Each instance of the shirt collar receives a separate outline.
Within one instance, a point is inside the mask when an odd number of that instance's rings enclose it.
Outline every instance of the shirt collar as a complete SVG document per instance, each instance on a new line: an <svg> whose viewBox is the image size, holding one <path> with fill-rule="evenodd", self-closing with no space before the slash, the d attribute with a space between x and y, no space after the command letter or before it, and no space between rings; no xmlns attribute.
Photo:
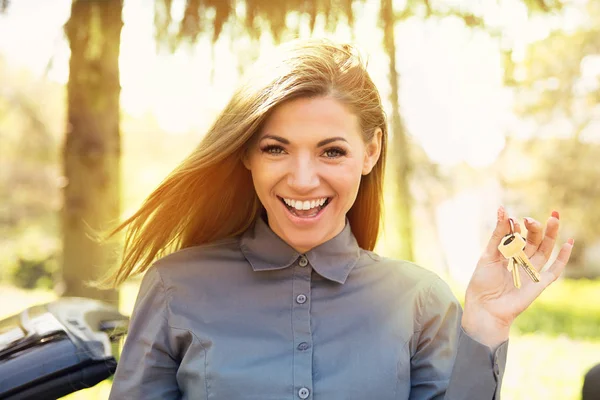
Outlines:
<svg viewBox="0 0 600 400"><path fill-rule="evenodd" d="M301 254L296 251L272 231L262 217L258 217L253 227L249 228L242 236L240 245L242 253L251 265L254 271L274 270L288 267L298 260ZM343 284L360 257L360 249L346 218L345 228L333 238L309 251L305 255L314 270L327 279Z"/></svg>

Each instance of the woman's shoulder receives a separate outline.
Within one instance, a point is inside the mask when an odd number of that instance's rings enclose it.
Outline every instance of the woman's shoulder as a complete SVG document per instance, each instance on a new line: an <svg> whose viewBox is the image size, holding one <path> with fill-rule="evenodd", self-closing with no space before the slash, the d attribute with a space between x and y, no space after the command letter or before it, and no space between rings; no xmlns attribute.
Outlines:
<svg viewBox="0 0 600 400"><path fill-rule="evenodd" d="M155 268L162 277L192 273L196 276L204 271L209 272L216 268L222 269L227 266L235 266L236 263L244 260L239 244L239 237L232 237L200 245L184 248L167 255L155 261L151 268Z"/></svg>
<svg viewBox="0 0 600 400"><path fill-rule="evenodd" d="M378 256L377 268L381 270L386 282L385 287L393 287L393 290L397 293L404 303L411 304L415 307L419 320L426 314L430 316L442 312L451 308L461 308L460 303L454 294L449 284L437 273L410 261Z"/></svg>
<svg viewBox="0 0 600 400"><path fill-rule="evenodd" d="M399 285L414 288L419 288L422 290L428 290L431 286L442 285L447 285L445 281L435 272L422 266L410 261L382 256L370 251L362 250L363 255L362 259L364 260L363 265L374 267L379 270L384 274L392 281L397 281Z"/></svg>

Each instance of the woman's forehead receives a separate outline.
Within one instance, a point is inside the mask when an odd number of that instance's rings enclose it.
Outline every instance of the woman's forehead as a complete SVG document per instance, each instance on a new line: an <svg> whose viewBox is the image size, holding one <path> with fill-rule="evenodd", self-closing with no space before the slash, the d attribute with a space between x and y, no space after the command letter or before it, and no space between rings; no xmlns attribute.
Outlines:
<svg viewBox="0 0 600 400"><path fill-rule="evenodd" d="M276 107L264 123L260 133L260 137L270 134L295 136L299 134L305 135L311 133L317 136L323 134L343 136L360 132L358 118L341 102L331 97L315 97L313 98L300 98L288 101Z"/></svg>

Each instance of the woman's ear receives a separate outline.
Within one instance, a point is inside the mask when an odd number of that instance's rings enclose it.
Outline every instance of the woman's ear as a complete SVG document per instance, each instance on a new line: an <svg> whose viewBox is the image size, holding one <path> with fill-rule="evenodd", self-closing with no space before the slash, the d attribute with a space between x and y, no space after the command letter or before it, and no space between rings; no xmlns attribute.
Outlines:
<svg viewBox="0 0 600 400"><path fill-rule="evenodd" d="M249 149L247 148L243 150L241 154L241 160L246 169L251 170L249 156Z"/></svg>
<svg viewBox="0 0 600 400"><path fill-rule="evenodd" d="M382 138L383 133L380 127L376 128L372 138L369 142L366 143L364 162L363 166L362 175L368 175L376 164L381 154Z"/></svg>

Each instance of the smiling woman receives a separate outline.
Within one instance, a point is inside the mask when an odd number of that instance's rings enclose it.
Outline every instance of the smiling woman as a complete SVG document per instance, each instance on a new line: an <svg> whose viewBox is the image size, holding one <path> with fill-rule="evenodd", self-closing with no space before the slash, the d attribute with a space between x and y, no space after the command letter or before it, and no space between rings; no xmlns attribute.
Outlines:
<svg viewBox="0 0 600 400"><path fill-rule="evenodd" d="M565 243L549 270L540 272L539 284L525 280L520 289L515 288L498 247L503 237L518 228L500 207L497 225L481 258L465 295L465 314L446 284L431 272L409 262L385 258L373 253L381 218L387 128L379 94L354 47L321 40L312 40L285 45L276 59L270 58L254 67L196 150L151 194L140 210L116 230L128 228L123 263L109 280L118 285L134 272L145 272L112 389L111 399L341 399L498 399L506 358L508 331L513 321L562 271L570 255L573 242ZM526 219L527 241L524 251L538 272L548 261L558 230L558 213L549 218L545 232L540 222Z"/></svg>
<svg viewBox="0 0 600 400"><path fill-rule="evenodd" d="M157 257L178 249L209 243L215 240L238 235L247 230L264 209L252 180L259 178L247 170L257 145L271 154L283 151L286 144L307 146L306 137L308 120L302 113L309 112L311 128L318 126L319 148L323 147L335 136L345 138L337 141L337 147L353 143L351 157L344 157L343 167L360 156L353 153L371 151L369 173L361 177L360 170L355 170L355 184L360 183L353 198L344 197L339 203L350 200L352 204L346 215L336 216L343 221L347 216L359 246L370 251L374 248L379 231L383 196L383 183L387 130L385 117L378 91L369 76L355 47L323 41L311 40L287 44L276 53L265 56L244 76L238 89L197 148L148 198L139 210L116 230L128 228L122 265L105 283L121 284L131 273L144 272ZM296 128L287 126L293 117ZM304 179L302 168L295 176ZM320 98L317 102L296 101ZM293 200L306 200L304 194ZM327 105L326 110L315 110L323 105ZM373 141L376 148L366 145ZM283 132L270 131L275 128ZM337 170L348 170L347 166ZM362 136L363 143L357 143Z"/></svg>

